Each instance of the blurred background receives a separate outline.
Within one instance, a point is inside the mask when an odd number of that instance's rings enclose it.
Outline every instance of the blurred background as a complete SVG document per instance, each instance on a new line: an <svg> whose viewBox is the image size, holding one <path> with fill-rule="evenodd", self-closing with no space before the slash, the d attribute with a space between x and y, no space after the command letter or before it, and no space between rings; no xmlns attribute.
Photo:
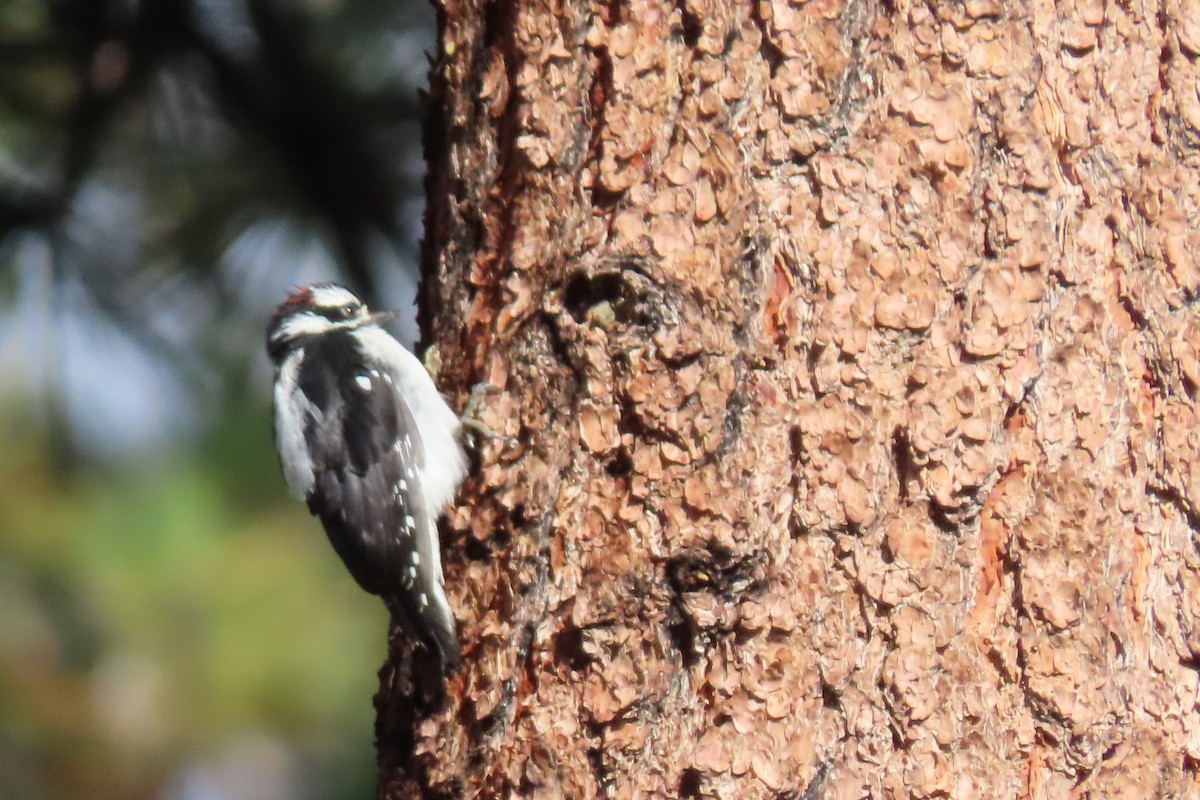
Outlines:
<svg viewBox="0 0 1200 800"><path fill-rule="evenodd" d="M370 797L374 793L373 695L387 643L383 604L359 591L302 505L287 498L270 439L269 368L261 347L266 316L291 285L319 279L343 280L377 305L407 312L395 331L406 343L414 340L415 265L423 204L418 89L426 80L434 37L433 12L424 0L3 0L0 4L0 798L149 798L197 800Z"/></svg>

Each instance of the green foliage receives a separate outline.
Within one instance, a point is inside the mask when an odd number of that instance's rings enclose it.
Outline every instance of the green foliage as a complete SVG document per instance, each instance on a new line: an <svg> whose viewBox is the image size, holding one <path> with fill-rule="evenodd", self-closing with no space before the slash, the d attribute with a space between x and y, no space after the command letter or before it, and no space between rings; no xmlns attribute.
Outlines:
<svg viewBox="0 0 1200 800"><path fill-rule="evenodd" d="M286 497L271 443L261 336L267 314L291 283L337 277L396 308L416 279L395 280L415 259L422 191L417 85L424 84L434 37L432 9L416 0L186 3L113 0L3 0L0 11L0 487L0 800L367 797L374 785L372 696L386 644L386 611L359 591L302 505ZM168 442L178 449L138 461L113 461L113 454L144 453ZM6 404L32 402L39 412L13 412Z"/></svg>
<svg viewBox="0 0 1200 800"><path fill-rule="evenodd" d="M17 797L161 797L160 787L175 772L217 753L241 736L263 734L292 748L305 794L332 797L367 796L373 781L371 696L386 644L386 614L381 603L359 591L329 547L320 528L299 503L288 500L270 450L268 417L261 408L235 413L191 455L180 453L149 462L60 474L35 436L6 440L0 478L10 490L0 496L0 724L0 783L28 788Z"/></svg>

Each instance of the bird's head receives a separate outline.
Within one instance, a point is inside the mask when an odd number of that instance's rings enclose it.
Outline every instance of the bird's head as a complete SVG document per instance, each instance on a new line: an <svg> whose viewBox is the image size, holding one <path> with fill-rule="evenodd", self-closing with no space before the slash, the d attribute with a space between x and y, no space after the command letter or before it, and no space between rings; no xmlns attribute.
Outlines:
<svg viewBox="0 0 1200 800"><path fill-rule="evenodd" d="M331 283L318 283L295 288L276 308L271 316L267 329L267 350L274 362L279 363L294 345L307 338L341 330L351 330L388 321L394 314L371 314L362 300L345 288Z"/></svg>

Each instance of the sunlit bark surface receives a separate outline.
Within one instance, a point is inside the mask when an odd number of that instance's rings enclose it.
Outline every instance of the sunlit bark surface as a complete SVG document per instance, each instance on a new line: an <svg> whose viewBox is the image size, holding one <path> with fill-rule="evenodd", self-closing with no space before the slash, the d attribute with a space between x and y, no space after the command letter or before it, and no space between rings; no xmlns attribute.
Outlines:
<svg viewBox="0 0 1200 800"><path fill-rule="evenodd" d="M477 381L495 385L483 419L512 440L488 442L444 527L448 584L467 658L440 703L417 697L402 653L385 667L379 704L382 796L956 797L1184 797L1200 793L1200 615L1197 253L1200 249L1200 2L1062 2L585 2L445 2L431 100L424 321L442 359L441 384L460 402Z"/></svg>

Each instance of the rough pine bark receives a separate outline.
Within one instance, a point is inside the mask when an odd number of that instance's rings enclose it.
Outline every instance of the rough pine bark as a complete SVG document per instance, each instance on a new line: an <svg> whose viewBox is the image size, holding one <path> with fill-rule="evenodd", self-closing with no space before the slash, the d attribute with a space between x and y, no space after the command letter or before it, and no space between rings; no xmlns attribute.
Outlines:
<svg viewBox="0 0 1200 800"><path fill-rule="evenodd" d="M461 401L476 381L495 385L483 419L511 440L488 442L444 527L447 581L467 660L440 697L414 688L413 663L399 648L385 668L378 700L382 797L1193 797L1200 794L1200 482L1199 427L1200 1L1080 0L1069 2L802 0L444 0L427 129L430 175L423 309L446 391Z"/></svg>

